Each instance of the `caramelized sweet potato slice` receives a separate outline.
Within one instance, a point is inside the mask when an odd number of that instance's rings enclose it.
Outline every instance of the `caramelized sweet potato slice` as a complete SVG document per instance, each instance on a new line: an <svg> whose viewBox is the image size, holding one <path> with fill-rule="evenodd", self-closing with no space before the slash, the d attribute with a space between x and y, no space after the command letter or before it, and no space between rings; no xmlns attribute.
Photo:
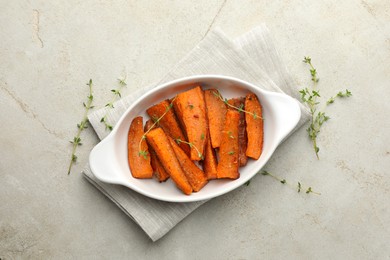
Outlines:
<svg viewBox="0 0 390 260"><path fill-rule="evenodd" d="M207 113L209 125L209 130L211 141L212 147L215 148L220 147L222 131L226 113L227 109L225 103L219 98L220 94L217 89L209 89L204 91L205 97L205 101L207 109Z"/></svg>
<svg viewBox="0 0 390 260"><path fill-rule="evenodd" d="M203 167L204 173L205 173L208 180L215 179L217 178L217 163L218 165L216 153L213 147L212 147L210 138L207 138L207 141L205 151L205 157L203 163Z"/></svg>
<svg viewBox="0 0 390 260"><path fill-rule="evenodd" d="M151 147L149 147L150 157L151 161L151 165L153 169L155 177L157 178L159 182L163 182L167 180L169 177L169 175L165 170L157 156L153 148ZM147 132L150 128L154 129L156 127L155 126L152 120L150 118L145 124L144 131Z"/></svg>
<svg viewBox="0 0 390 260"><path fill-rule="evenodd" d="M144 134L143 125L143 119L140 115L132 120L129 130L128 135L128 160L131 173L134 178L141 178L139 179L148 178L152 178L153 174L153 170L151 165L150 156L148 150L148 146L145 140L141 140ZM144 152L144 156L140 155L140 149Z"/></svg>
<svg viewBox="0 0 390 260"><path fill-rule="evenodd" d="M239 143L239 167L244 166L247 164L248 158L246 155L247 145L247 138L246 127L245 114L244 112L240 112L239 129L238 137ZM246 110L245 109L245 97L241 97L239 98L228 99L228 103L238 108ZM236 109L234 108L228 108L231 109Z"/></svg>
<svg viewBox="0 0 390 260"><path fill-rule="evenodd" d="M185 175L185 174L178 160L167 136L161 128L157 128L152 130L146 134L146 139L149 145L153 148L156 153L159 160L176 185L184 194L189 195L191 194L193 190Z"/></svg>
<svg viewBox="0 0 390 260"><path fill-rule="evenodd" d="M249 157L257 160L260 156L262 152L263 148L263 135L264 137L263 127L262 108L258 98L254 93L251 93L246 96L245 103L245 110L250 113L245 113L246 127L248 142L246 154Z"/></svg>
<svg viewBox="0 0 390 260"><path fill-rule="evenodd" d="M186 176L188 181L192 187L193 191L196 192L198 191L206 185L208 181L206 177L204 172L199 168L195 164L188 156L179 146L172 138L169 138L172 147L181 166Z"/></svg>
<svg viewBox="0 0 390 260"><path fill-rule="evenodd" d="M154 150L150 149L151 163L154 170L155 177L156 177L159 182L165 182L168 178L169 180L169 175L165 170L157 156Z"/></svg>
<svg viewBox="0 0 390 260"><path fill-rule="evenodd" d="M164 131L168 135L174 139L187 140L181 128L174 112L171 108L171 101L165 100L147 109L148 115L152 118L153 122L160 118L158 124ZM183 143L179 146L190 156L190 148L187 144Z"/></svg>
<svg viewBox="0 0 390 260"><path fill-rule="evenodd" d="M217 178L222 178L237 179L239 176L238 167L239 169L238 155L239 157L239 148L238 135L239 123L240 115L238 111L229 109L226 114L222 136L221 145L219 151L219 155L220 159L217 168Z"/></svg>
<svg viewBox="0 0 390 260"><path fill-rule="evenodd" d="M155 126L152 120L153 119L150 119L146 121L144 128L144 132L146 132L150 129L151 130L156 128L156 124Z"/></svg>
<svg viewBox="0 0 390 260"><path fill-rule="evenodd" d="M191 144L191 151L190 158L197 161L202 160L204 155L204 149L206 142L206 137L208 129L208 124L206 112L206 108L203 91L200 86L198 86L187 91L178 94L176 98L173 102L173 106L178 119L182 126L183 131L184 130L188 140ZM193 148L196 147L197 149Z"/></svg>

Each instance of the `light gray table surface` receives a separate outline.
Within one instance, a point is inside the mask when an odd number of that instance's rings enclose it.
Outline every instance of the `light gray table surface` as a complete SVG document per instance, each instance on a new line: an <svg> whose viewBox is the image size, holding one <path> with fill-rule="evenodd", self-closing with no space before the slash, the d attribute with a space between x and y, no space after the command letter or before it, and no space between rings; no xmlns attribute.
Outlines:
<svg viewBox="0 0 390 260"><path fill-rule="evenodd" d="M2 1L0 13L0 233L0 259L70 259L74 258L105 259L129 258L134 259L390 259L390 118L390 2L385 0L339 1L204 1L87 1ZM300 193L267 177L258 175L246 186L206 203L185 219L163 238L153 243L133 221L82 177L80 173L98 139L91 128L82 133L83 145L77 150L78 162L68 177L67 170L71 149L69 142L77 131L76 124L83 115L82 102L88 93L85 84L91 77L95 81L94 93L96 107L104 107L119 76L128 71L128 86L121 94L130 95L134 89L157 81L213 28L218 26L233 39L263 22L268 25L288 69L299 86L311 85L307 66L301 62L304 56L311 56L321 78L319 87L324 100L345 88L352 90L353 98L338 101L325 110L332 118L323 128L319 136L320 160L316 159L304 126L280 146L266 167L271 172L294 183L309 185L322 195ZM263 214L264 207L274 214Z"/></svg>

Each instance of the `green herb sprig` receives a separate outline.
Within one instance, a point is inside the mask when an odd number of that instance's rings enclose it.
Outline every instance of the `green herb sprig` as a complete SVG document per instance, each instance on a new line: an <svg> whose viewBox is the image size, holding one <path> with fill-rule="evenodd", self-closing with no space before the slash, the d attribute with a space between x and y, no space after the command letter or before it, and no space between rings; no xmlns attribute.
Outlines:
<svg viewBox="0 0 390 260"><path fill-rule="evenodd" d="M352 96L352 93L347 89L346 88L345 92L340 91L334 96L329 99L326 104L329 105L329 104L333 104L335 100L338 96L338 98L343 98Z"/></svg>
<svg viewBox="0 0 390 260"><path fill-rule="evenodd" d="M127 86L126 79L126 77L122 78L124 79L118 79L118 84L119 86L115 89L111 89L111 91L113 94L111 101L106 104L105 107L112 108L110 109L114 108L113 102L114 103L117 99L121 98L121 90L125 87ZM113 126L107 122L107 111L104 116L101 118L100 122L104 124L107 131L107 129L111 131L113 128Z"/></svg>
<svg viewBox="0 0 390 260"><path fill-rule="evenodd" d="M262 172L261 170L261 174L265 176L269 176L281 183L289 186L293 189L297 191L299 194L301 191L305 191L306 194L312 193L317 195L321 195L319 192L313 191L312 187L303 188L302 184L299 182L297 182L297 185L290 184L286 179L283 179L276 176L272 174L267 171L263 170Z"/></svg>
<svg viewBox="0 0 390 260"><path fill-rule="evenodd" d="M227 133L229 138L234 139L233 132L232 131L228 131Z"/></svg>
<svg viewBox="0 0 390 260"><path fill-rule="evenodd" d="M188 145L189 145L190 148L194 148L196 151L198 155L198 157L202 159L203 161L204 157L200 152L199 150L193 143L182 140L180 138L176 138L178 139L175 139L176 143L180 145L180 143L184 143Z"/></svg>
<svg viewBox="0 0 390 260"><path fill-rule="evenodd" d="M317 159L319 159L319 148L317 144L317 137L320 132L321 127L324 123L330 119L330 117L326 115L324 111L319 111L317 106L321 103L317 101L317 98L321 97L318 89L317 91L317 85L319 81L317 71L312 64L310 57L304 57L303 62L309 65L311 78L313 85L312 89L306 88L300 90L299 92L301 95L301 100L308 105L310 111L311 117L310 124L307 129L308 135L312 142L313 146ZM336 96L332 97L327 101L327 105L334 103L335 99L338 97L340 98L352 96L352 93L347 89L345 92L339 91Z"/></svg>
<svg viewBox="0 0 390 260"><path fill-rule="evenodd" d="M92 88L93 84L92 85L92 80L91 78L87 84L89 88L89 95L86 97L88 98L87 103L83 102L83 107L84 105L85 110L82 121L78 124L77 125L78 130L76 135L70 143L74 144L73 145L72 153L68 169L68 175L70 174L72 166L77 161L76 150L78 146L82 145L80 136L82 131L87 128L88 128L88 113L89 109L91 109L95 106L92 106L93 96Z"/></svg>
<svg viewBox="0 0 390 260"><path fill-rule="evenodd" d="M237 111L246 113L253 116L254 119L259 119L264 120L263 118L255 113L250 112L245 110L244 107L244 105L242 104L238 107L233 105L229 103L227 98L224 99L220 93L215 91L213 91L213 95L217 97L222 101L228 106L237 110Z"/></svg>

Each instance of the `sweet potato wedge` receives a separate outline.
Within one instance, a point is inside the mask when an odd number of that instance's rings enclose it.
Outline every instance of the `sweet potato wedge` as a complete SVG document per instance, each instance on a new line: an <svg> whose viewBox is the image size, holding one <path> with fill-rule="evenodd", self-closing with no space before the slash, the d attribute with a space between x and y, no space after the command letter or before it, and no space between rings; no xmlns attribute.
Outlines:
<svg viewBox="0 0 390 260"><path fill-rule="evenodd" d="M198 86L186 91L178 94L176 98L173 102L173 106L178 119L187 137L188 141L192 144L190 158L197 161L202 160L204 155L204 149L206 142L206 137L208 129L208 124L206 112L206 107L204 97L204 93L200 86ZM193 148L196 147L197 149Z"/></svg>
<svg viewBox="0 0 390 260"><path fill-rule="evenodd" d="M238 111L229 109L226 114L222 136L221 145L219 149L219 155L220 159L217 168L217 178L222 178L237 179L239 176L238 167L239 169L238 155L239 157L239 149L238 134L240 115Z"/></svg>
<svg viewBox="0 0 390 260"><path fill-rule="evenodd" d="M150 129L151 130L155 128L156 128L156 124L155 126L153 121L151 120L153 119L148 119L145 124L144 128L144 132L146 132Z"/></svg>
<svg viewBox="0 0 390 260"><path fill-rule="evenodd" d="M206 185L208 181L206 177L204 172L199 168L195 164L189 157L179 146L173 139L169 137L170 142L172 147L181 166L186 176L188 181L192 187L193 191L196 192L198 191Z"/></svg>
<svg viewBox="0 0 390 260"><path fill-rule="evenodd" d="M220 94L217 89L209 89L204 91L206 107L207 107L207 113L209 125L209 130L211 141L212 147L215 148L220 147L221 140L221 136L227 108L224 102L219 98Z"/></svg>
<svg viewBox="0 0 390 260"><path fill-rule="evenodd" d="M210 138L207 138L207 141L205 150L205 154L203 164L203 170L208 180L215 179L217 178L217 163L218 165L216 153L213 147L212 147Z"/></svg>
<svg viewBox="0 0 390 260"><path fill-rule="evenodd" d="M170 105L171 101L165 100L147 109L148 115L152 118L153 122L160 118L158 124L164 131L168 135L174 139L187 140L180 126L176 116L173 110ZM186 144L181 142L180 147L190 156L190 147ZM166 113L163 117L161 116Z"/></svg>
<svg viewBox="0 0 390 260"><path fill-rule="evenodd" d="M168 178L169 180L169 175L165 170L157 156L154 150L150 150L151 161L152 167L154 170L154 174L156 178L159 182L165 182Z"/></svg>
<svg viewBox="0 0 390 260"><path fill-rule="evenodd" d="M169 138L161 128L157 128L152 130L146 134L146 139L149 145L153 148L156 153L159 160L176 185L184 194L189 195L191 194L193 190L190 184L187 179L185 174L177 158L168 138Z"/></svg>
<svg viewBox="0 0 390 260"><path fill-rule="evenodd" d="M140 115L132 120L128 133L128 160L131 173L134 178L141 178L139 179L148 178L152 178L153 174L153 170L151 164L151 160L150 155L148 150L148 146L145 140L141 140L144 134L143 125L143 119ZM140 155L140 149L144 152L144 156Z"/></svg>
<svg viewBox="0 0 390 260"><path fill-rule="evenodd" d="M169 177L169 175L165 170L152 147L149 147L150 157L151 161L151 165L153 169L155 177L156 177L159 182L163 182L167 180ZM145 124L144 131L147 132L150 128L154 129L156 127L155 126L152 120L150 118Z"/></svg>
<svg viewBox="0 0 390 260"><path fill-rule="evenodd" d="M239 143L239 166L241 167L246 165L248 160L248 157L246 156L247 144L247 138L246 127L245 114L244 112L240 112L239 129L238 137ZM245 111L245 97L241 97L239 98L233 98L228 100L229 104L230 104L238 108L244 109ZM228 109L236 109L231 107Z"/></svg>
<svg viewBox="0 0 390 260"><path fill-rule="evenodd" d="M262 108L258 98L254 93L251 93L246 96L245 103L245 110L250 113L245 113L246 127L248 142L246 154L249 157L257 160L260 156L262 152L263 148L263 135L264 137L263 127Z"/></svg>

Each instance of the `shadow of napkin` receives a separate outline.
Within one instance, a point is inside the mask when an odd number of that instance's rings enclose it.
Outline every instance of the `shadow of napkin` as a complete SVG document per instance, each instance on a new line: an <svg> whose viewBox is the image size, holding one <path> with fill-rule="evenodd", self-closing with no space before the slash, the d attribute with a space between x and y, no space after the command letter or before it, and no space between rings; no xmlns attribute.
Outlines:
<svg viewBox="0 0 390 260"><path fill-rule="evenodd" d="M266 90L285 93L295 98L299 98L298 89L291 78L276 49L270 34L266 26L263 24L232 41L219 29L213 30L166 75L157 83L144 88L140 88L134 91L132 95L123 98L114 104L114 109L103 108L92 113L88 117L91 124L101 140L110 133L99 120L107 113L107 119L113 126L129 106L140 96L157 85L183 77L202 74L218 74L235 77L252 83ZM151 199L122 186L103 183L96 179L87 164L83 171L85 178L111 200L143 229L154 242L163 236L177 224L206 201L186 203L170 203ZM302 118L293 132L305 123L309 118L309 113L306 107L301 104Z"/></svg>

